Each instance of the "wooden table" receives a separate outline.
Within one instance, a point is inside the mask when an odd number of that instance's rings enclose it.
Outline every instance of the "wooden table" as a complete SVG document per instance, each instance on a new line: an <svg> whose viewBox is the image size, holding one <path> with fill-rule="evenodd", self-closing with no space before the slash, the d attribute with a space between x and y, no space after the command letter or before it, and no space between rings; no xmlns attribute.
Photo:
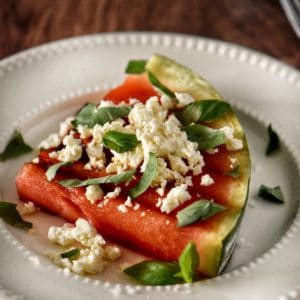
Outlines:
<svg viewBox="0 0 300 300"><path fill-rule="evenodd" d="M0 58L4 57L30 47L58 39L85 34L116 31L157 31L186 33L229 41L253 48L271 55L284 61L298 68L300 67L300 41L292 30L277 0L143 0L0 0Z"/></svg>

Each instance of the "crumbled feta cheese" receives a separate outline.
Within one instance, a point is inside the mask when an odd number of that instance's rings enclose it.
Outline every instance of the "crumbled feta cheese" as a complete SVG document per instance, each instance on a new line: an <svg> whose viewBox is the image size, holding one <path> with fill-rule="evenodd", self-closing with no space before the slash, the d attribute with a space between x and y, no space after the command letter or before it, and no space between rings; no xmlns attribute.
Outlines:
<svg viewBox="0 0 300 300"><path fill-rule="evenodd" d="M230 157L230 161L233 165L237 162L237 158L233 157Z"/></svg>
<svg viewBox="0 0 300 300"><path fill-rule="evenodd" d="M93 204L98 200L103 198L104 193L103 192L102 188L98 185L90 185L86 187L86 190L85 194L88 200Z"/></svg>
<svg viewBox="0 0 300 300"><path fill-rule="evenodd" d="M161 211L164 212L169 213L176 208L182 204L186 201L191 199L191 195L190 194L187 190L187 186L186 184L182 184L182 185L172 188L167 195L167 197L162 200Z"/></svg>
<svg viewBox="0 0 300 300"><path fill-rule="evenodd" d="M214 154L218 153L219 149L217 148L213 148L215 149L208 149L205 151L209 154Z"/></svg>
<svg viewBox="0 0 300 300"><path fill-rule="evenodd" d="M184 184L184 176L191 170L195 176L200 173L204 164L203 158L201 154L197 149L197 144L189 141L185 132L180 129L181 125L177 118L173 115L169 115L168 110L161 106L157 97L151 97L145 104L137 103L130 112L128 117L131 128L134 130L138 139L141 143L143 153L144 161L141 167L141 171L144 171L149 159L149 152L154 153L158 158L158 172L151 185L153 187L165 187L168 182L173 181L177 184ZM170 165L170 169L167 165L167 161Z"/></svg>
<svg viewBox="0 0 300 300"><path fill-rule="evenodd" d="M140 204L139 203L135 203L133 207L133 210L138 210L140 208Z"/></svg>
<svg viewBox="0 0 300 300"><path fill-rule="evenodd" d="M104 246L105 242L101 235L99 235L94 227L87 221L85 219L79 218L76 222L74 227L69 224L65 224L61 227L51 226L48 231L48 238L49 240L62 246L68 246L76 242L76 241L80 243L86 247L90 247L94 244L99 244Z"/></svg>
<svg viewBox="0 0 300 300"><path fill-rule="evenodd" d="M111 152L113 153L112 162L108 165L106 169L107 173L119 173L117 174L124 172L124 170L128 169L137 168L141 163L143 161L144 155L141 145L138 145L133 151L129 151L121 153L119 153L113 150Z"/></svg>
<svg viewBox="0 0 300 300"><path fill-rule="evenodd" d="M160 97L160 101L163 108L167 110L174 109L176 106L176 101L168 96L167 95L163 95Z"/></svg>
<svg viewBox="0 0 300 300"><path fill-rule="evenodd" d="M57 158L57 154L58 155L56 151L53 151L49 153L49 158Z"/></svg>
<svg viewBox="0 0 300 300"><path fill-rule="evenodd" d="M121 256L121 251L119 247L113 246L107 246L105 249L105 257L109 258L108 259L113 261L117 259Z"/></svg>
<svg viewBox="0 0 300 300"><path fill-rule="evenodd" d="M101 169L105 167L106 159L105 154L103 150L103 137L107 132L112 130L127 133L135 133L129 126L125 126L125 121L121 119L118 119L111 122L107 122L102 126L98 124L95 125L92 130L92 140L88 144L86 150L88 156L90 161L89 162L92 168L96 168ZM127 165L134 164L136 167L136 162L130 157L136 155L130 153L132 152L120 153L114 152L113 161L116 165L109 165L108 167L109 173L114 173L117 171L119 173L123 172Z"/></svg>
<svg viewBox="0 0 300 300"><path fill-rule="evenodd" d="M126 208L125 204L120 204L117 208L119 212L123 213L127 213L128 211L127 206Z"/></svg>
<svg viewBox="0 0 300 300"><path fill-rule="evenodd" d="M92 170L91 164L90 163L86 163L83 168L85 170Z"/></svg>
<svg viewBox="0 0 300 300"><path fill-rule="evenodd" d="M31 161L35 164L38 164L40 160L39 159L38 157L35 158Z"/></svg>
<svg viewBox="0 0 300 300"><path fill-rule="evenodd" d="M107 107L113 107L117 106L115 103L109 100L100 100L98 108Z"/></svg>
<svg viewBox="0 0 300 300"><path fill-rule="evenodd" d="M92 141L93 142L88 143L87 147L86 148L86 152L90 160L88 164L90 166L93 168L102 169L105 167L106 158L104 153L103 150L103 144L101 143L96 143Z"/></svg>
<svg viewBox="0 0 300 300"><path fill-rule="evenodd" d="M129 100L129 104L132 105L134 105L140 102L139 100L134 98L130 98Z"/></svg>
<svg viewBox="0 0 300 300"><path fill-rule="evenodd" d="M132 207L133 205L132 206L132 201L130 197L128 196L124 204L126 207Z"/></svg>
<svg viewBox="0 0 300 300"><path fill-rule="evenodd" d="M201 180L201 185L203 186L207 186L211 185L215 182L213 178L208 174L204 174L206 175L202 175Z"/></svg>
<svg viewBox="0 0 300 300"><path fill-rule="evenodd" d="M77 126L77 130L80 135L80 138L83 139L90 138L88 137L92 136L92 129L89 128L85 125L80 124Z"/></svg>
<svg viewBox="0 0 300 300"><path fill-rule="evenodd" d="M73 127L72 123L71 123L74 119L74 117L68 117L66 120L60 123L60 127L59 134L62 138L66 136Z"/></svg>
<svg viewBox="0 0 300 300"><path fill-rule="evenodd" d="M219 130L223 132L225 134L226 140L226 148L230 151L241 150L243 147L243 141L234 137L234 130L233 128L228 126L225 126L219 129Z"/></svg>
<svg viewBox="0 0 300 300"><path fill-rule="evenodd" d="M32 214L38 210L38 208L33 204L35 203L28 201L30 202L26 202L23 204L18 204L17 208L19 213L23 216L27 215Z"/></svg>
<svg viewBox="0 0 300 300"><path fill-rule="evenodd" d="M184 184L186 184L188 186L193 186L192 177L190 176L186 176L184 179Z"/></svg>
<svg viewBox="0 0 300 300"><path fill-rule="evenodd" d="M158 198L158 199L155 206L158 207L160 207L162 204L162 198Z"/></svg>
<svg viewBox="0 0 300 300"><path fill-rule="evenodd" d="M50 134L47 139L41 142L38 147L41 149L47 149L54 148L60 145L61 143L61 137L57 134Z"/></svg>
<svg viewBox="0 0 300 300"><path fill-rule="evenodd" d="M141 217L143 217L147 214L146 213L144 210L141 214Z"/></svg>
<svg viewBox="0 0 300 300"><path fill-rule="evenodd" d="M104 197L106 199L113 199L119 196L121 192L121 188L120 187L116 187L112 192L108 192Z"/></svg>
<svg viewBox="0 0 300 300"><path fill-rule="evenodd" d="M156 191L157 192L159 196L163 196L164 195L165 189L161 187L159 188L157 188Z"/></svg>
<svg viewBox="0 0 300 300"><path fill-rule="evenodd" d="M78 274L83 274L85 273L94 274L102 271L104 264L104 260L105 258L103 246L105 242L101 235L98 234L94 227L89 224L89 222L80 218L75 222L75 227L70 227L67 223L61 227L57 227L53 226L49 228L48 235L49 240L62 246L67 246L80 245L80 252L78 258L73 259L71 260L67 258L61 258L60 254L56 253L49 253L49 257L58 265Z"/></svg>
<svg viewBox="0 0 300 300"><path fill-rule="evenodd" d="M54 157L58 158L58 160L66 162L72 162L77 161L81 158L82 154L82 150L81 141L82 140L74 138L72 135L68 135L64 137L63 142L64 148L56 152L52 152Z"/></svg>
<svg viewBox="0 0 300 300"><path fill-rule="evenodd" d="M176 99L178 100L177 107L180 108L181 108L188 105L189 104L193 103L195 100L192 96L186 93L175 93Z"/></svg>

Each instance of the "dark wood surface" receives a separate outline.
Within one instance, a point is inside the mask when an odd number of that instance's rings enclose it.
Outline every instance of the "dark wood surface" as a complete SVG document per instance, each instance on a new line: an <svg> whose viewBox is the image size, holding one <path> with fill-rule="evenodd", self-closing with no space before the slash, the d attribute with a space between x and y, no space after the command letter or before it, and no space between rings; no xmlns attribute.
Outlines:
<svg viewBox="0 0 300 300"><path fill-rule="evenodd" d="M0 0L0 59L4 57L30 47L58 39L85 34L118 31L158 31L186 33L229 41L253 48L271 55L284 61L300 69L300 41L292 30L283 12L278 0L143 0Z"/></svg>

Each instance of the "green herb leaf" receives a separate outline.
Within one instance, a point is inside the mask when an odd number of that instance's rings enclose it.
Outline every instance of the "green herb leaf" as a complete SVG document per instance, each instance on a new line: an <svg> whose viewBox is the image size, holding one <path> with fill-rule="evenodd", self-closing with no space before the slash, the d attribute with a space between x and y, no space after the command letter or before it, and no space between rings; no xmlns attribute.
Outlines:
<svg viewBox="0 0 300 300"><path fill-rule="evenodd" d="M216 214L225 210L225 207L216 203L213 202L205 199L201 199L201 200L196 201L190 205L183 209L178 212L176 216L178 221L177 227L183 227L194 223L200 220L205 220L211 217Z"/></svg>
<svg viewBox="0 0 300 300"><path fill-rule="evenodd" d="M264 185L261 185L259 189L258 195L263 198L270 201L277 203L281 203L281 204L285 202L284 199L280 186L277 186L273 188L268 187Z"/></svg>
<svg viewBox="0 0 300 300"><path fill-rule="evenodd" d="M182 279L173 276L179 272L179 267L177 263L164 262L156 261L143 261L143 262L136 264L125 269L124 272L128 275L132 277L136 280L143 284L152 285L163 285L174 284L182 282Z"/></svg>
<svg viewBox="0 0 300 300"><path fill-rule="evenodd" d="M280 143L279 138L277 134L272 128L271 123L268 127L268 131L269 141L266 151L266 156L269 156L280 149Z"/></svg>
<svg viewBox="0 0 300 300"><path fill-rule="evenodd" d="M130 74L140 74L145 72L145 67L147 63L147 60L130 60L127 65L125 71L125 73Z"/></svg>
<svg viewBox="0 0 300 300"><path fill-rule="evenodd" d="M76 128L79 124L84 125L90 128L92 128L97 124L103 125L108 122L121 118L127 117L130 111L130 107L126 106L120 106L116 107L112 106L98 108L94 103L88 103L77 113L76 118L71 122Z"/></svg>
<svg viewBox="0 0 300 300"><path fill-rule="evenodd" d="M69 258L70 260L74 259L79 255L80 251L80 249L76 248L75 248L71 250L63 253L60 255L62 259L63 258Z"/></svg>
<svg viewBox="0 0 300 300"><path fill-rule="evenodd" d="M222 117L230 108L230 104L224 101L218 100L200 100L202 101L197 101L188 105L176 113L176 116L180 121L183 125L187 125L201 121L206 122L211 122L216 120Z"/></svg>
<svg viewBox="0 0 300 300"><path fill-rule="evenodd" d="M185 282L190 283L195 279L197 273L196 273L200 260L200 258L195 245L195 244L191 242L187 244L187 245L184 249L179 258L179 264L182 277L184 278Z"/></svg>
<svg viewBox="0 0 300 300"><path fill-rule="evenodd" d="M32 147L25 143L25 142L21 134L18 130L15 130L5 147L4 151L0 154L0 161L4 161L21 156L33 150Z"/></svg>
<svg viewBox="0 0 300 300"><path fill-rule="evenodd" d="M94 128L93 127L96 123L96 115L97 107L95 104L91 103L87 103L82 107L76 115L75 119L72 122L73 126L77 127L79 125L85 125L90 128Z"/></svg>
<svg viewBox="0 0 300 300"><path fill-rule="evenodd" d="M11 203L9 202L5 202L1 201L0 204L0 217L7 223L15 227L27 230L31 228L32 228L32 223L24 221L20 215L16 208L16 204Z"/></svg>
<svg viewBox="0 0 300 300"><path fill-rule="evenodd" d="M136 170L134 169L133 169L117 175L111 175L98 178L93 178L85 180L75 179L70 179L59 181L59 184L66 187L81 187L91 185L102 184L106 184L110 183L119 184L119 183L131 180L131 179L134 174Z"/></svg>
<svg viewBox="0 0 300 300"><path fill-rule="evenodd" d="M168 96L172 98L176 98L175 94L171 91L165 86L159 82L159 81L156 77L152 72L148 71L148 77L152 85L153 85L157 88L162 92Z"/></svg>
<svg viewBox="0 0 300 300"><path fill-rule="evenodd" d="M113 131L109 131L104 135L103 140L104 147L114 150L119 153L123 153L135 149L138 144L139 143L135 134L121 133L123 132Z"/></svg>
<svg viewBox="0 0 300 300"><path fill-rule="evenodd" d="M137 185L130 189L129 193L130 199L134 199L146 191L147 189L151 184L157 172L157 160L156 155L150 152L149 155L149 160L146 167L144 172L140 180Z"/></svg>
<svg viewBox="0 0 300 300"><path fill-rule="evenodd" d="M199 124L192 124L181 128L187 133L187 135L189 140L193 141L198 143L198 149L201 150L205 150L212 149L220 145L225 144L226 140L225 134L222 131L213 129Z"/></svg>
<svg viewBox="0 0 300 300"><path fill-rule="evenodd" d="M237 178L239 175L239 165L238 165L236 166L232 169L232 170L228 172L224 172L225 175L228 175L234 178Z"/></svg>
<svg viewBox="0 0 300 300"><path fill-rule="evenodd" d="M72 163L68 162L60 162L58 163L57 163L49 167L46 173L46 176L48 181L52 181L55 177L57 172L61 167L70 165Z"/></svg>

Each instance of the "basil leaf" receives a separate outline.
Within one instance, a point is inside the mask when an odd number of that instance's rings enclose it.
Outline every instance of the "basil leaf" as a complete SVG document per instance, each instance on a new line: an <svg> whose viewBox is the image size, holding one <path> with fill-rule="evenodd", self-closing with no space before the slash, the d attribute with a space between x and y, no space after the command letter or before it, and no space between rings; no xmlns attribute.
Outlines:
<svg viewBox="0 0 300 300"><path fill-rule="evenodd" d="M130 60L127 65L125 71L125 73L130 74L140 74L145 72L145 68L147 61L148 60Z"/></svg>
<svg viewBox="0 0 300 300"><path fill-rule="evenodd" d="M82 107L76 115L75 119L71 122L74 127L76 127L81 124L81 125L85 125L90 128L92 128L95 124L95 117L97 109L97 108L96 104L91 103L87 103Z"/></svg>
<svg viewBox="0 0 300 300"><path fill-rule="evenodd" d="M103 125L108 122L110 122L119 118L127 117L130 111L130 107L126 106L122 106L116 107L112 106L97 108L96 104L88 103L77 113L76 118L72 122L73 126L78 126L79 124L84 125L90 128L92 128L97 124Z"/></svg>
<svg viewBox="0 0 300 300"><path fill-rule="evenodd" d="M159 81L156 77L152 72L148 71L148 77L152 85L153 85L157 88L162 92L168 96L172 98L176 98L175 94L171 91L165 86L159 82Z"/></svg>
<svg viewBox="0 0 300 300"><path fill-rule="evenodd" d="M9 140L5 147L5 148L1 154L0 152L0 161L4 161L21 156L33 150L32 147L25 143L21 133L17 130L15 130Z"/></svg>
<svg viewBox="0 0 300 300"><path fill-rule="evenodd" d="M180 111L176 112L176 116L183 125L187 125L201 121L206 122L211 122L216 120L222 117L230 108L230 104L224 101L218 100L202 100L190 104L185 107Z"/></svg>
<svg viewBox="0 0 300 300"><path fill-rule="evenodd" d="M111 175L98 178L91 178L86 180L74 179L70 179L59 181L59 184L66 187L81 187L91 185L102 184L106 184L110 183L119 184L119 183L131 180L131 179L134 174L136 170L134 169L133 169L117 175Z"/></svg>
<svg viewBox="0 0 300 300"><path fill-rule="evenodd" d="M104 107L98 108L97 112L96 113L96 124L104 125L105 123L113 121L117 119L127 117L131 109L129 106L120 106L116 107L112 106L113 107Z"/></svg>
<svg viewBox="0 0 300 300"><path fill-rule="evenodd" d="M184 249L179 258L179 265L181 273L182 276L185 281L185 282L190 283L195 279L197 273L196 273L200 260L200 258L195 245L195 244L191 242L187 244L187 245Z"/></svg>
<svg viewBox="0 0 300 300"><path fill-rule="evenodd" d="M68 162L60 162L58 163L57 163L49 167L46 173L46 176L48 181L52 181L55 177L57 172L61 167L70 165L72 163Z"/></svg>
<svg viewBox="0 0 300 300"><path fill-rule="evenodd" d="M271 123L268 127L268 132L269 140L266 151L266 156L269 156L280 149L280 143L279 138L277 134L272 128Z"/></svg>
<svg viewBox="0 0 300 300"><path fill-rule="evenodd" d="M268 187L264 185L261 185L258 192L258 195L263 198L270 201L277 203L281 203L281 204L285 202L284 199L280 186L277 186L273 188Z"/></svg>
<svg viewBox="0 0 300 300"><path fill-rule="evenodd" d="M119 153L123 153L135 149L138 144L139 143L135 134L121 133L123 132L113 131L109 131L104 135L103 140L104 147L114 150Z"/></svg>
<svg viewBox="0 0 300 300"><path fill-rule="evenodd" d="M130 189L129 194L129 195L132 198L130 199L134 199L146 191L147 189L151 184L153 180L157 173L157 160L156 155L150 152L149 155L149 160L146 167L144 172L140 180L137 185Z"/></svg>
<svg viewBox="0 0 300 300"><path fill-rule="evenodd" d="M16 204L12 204L14 203L0 201L0 217L7 223L15 227L27 230L28 229L32 228L32 223L23 220L16 208Z"/></svg>
<svg viewBox="0 0 300 300"><path fill-rule="evenodd" d="M230 176L234 178L237 178L239 175L239 165L238 165L236 166L232 169L232 170L228 172L224 172L224 174Z"/></svg>
<svg viewBox="0 0 300 300"><path fill-rule="evenodd" d="M225 210L225 207L216 203L213 202L205 199L201 199L201 200L196 201L190 205L183 209L178 212L176 216L178 221L177 227L183 227L194 223L200 220L205 220L211 217L216 214Z"/></svg>
<svg viewBox="0 0 300 300"><path fill-rule="evenodd" d="M199 124L192 124L181 128L187 133L187 135L189 140L193 141L198 143L198 148L199 150L203 150L212 149L220 145L225 144L226 140L225 134L222 131L213 129Z"/></svg>
<svg viewBox="0 0 300 300"><path fill-rule="evenodd" d="M76 258L80 252L81 251L77 248L75 248L71 250L63 253L59 256L62 258L69 258L71 260Z"/></svg>
<svg viewBox="0 0 300 300"><path fill-rule="evenodd" d="M177 263L164 262L156 261L143 261L143 262L136 264L125 269L123 272L132 277L138 281L143 284L152 285L163 285L174 284L182 282L182 279L173 276L179 272L179 267Z"/></svg>

